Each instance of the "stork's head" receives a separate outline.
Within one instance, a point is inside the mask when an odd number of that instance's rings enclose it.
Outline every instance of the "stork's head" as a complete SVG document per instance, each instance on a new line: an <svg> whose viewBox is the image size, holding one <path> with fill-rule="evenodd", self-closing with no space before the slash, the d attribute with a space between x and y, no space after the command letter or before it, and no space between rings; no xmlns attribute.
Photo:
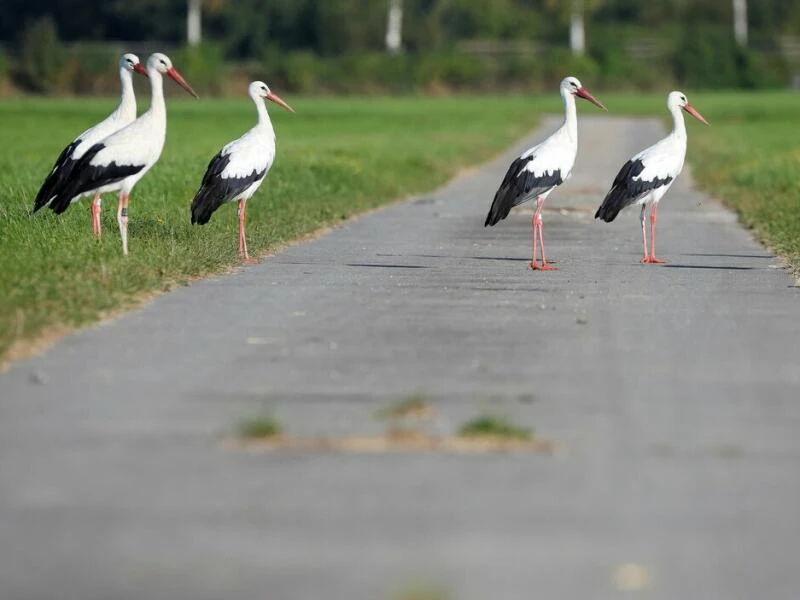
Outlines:
<svg viewBox="0 0 800 600"><path fill-rule="evenodd" d="M120 58L119 65L120 69L123 69L129 71L134 71L140 74L145 75L146 73L137 55L130 53L126 53Z"/></svg>
<svg viewBox="0 0 800 600"><path fill-rule="evenodd" d="M587 100L599 107L605 110L607 110L605 106L583 87L580 81L576 77L568 76L562 80L560 87L562 96L566 94L570 94Z"/></svg>
<svg viewBox="0 0 800 600"><path fill-rule="evenodd" d="M296 112L292 108L277 95L262 81L254 81L249 86L249 94L253 99L261 98L270 100L281 106L291 112Z"/></svg>
<svg viewBox="0 0 800 600"><path fill-rule="evenodd" d="M197 94L174 67L169 57L161 53L154 53L147 60L147 71L155 71L168 76L175 81L188 92L196 98L200 98Z"/></svg>
<svg viewBox="0 0 800 600"><path fill-rule="evenodd" d="M674 112L676 110L682 109L704 124L709 125L705 118L693 107L689 103L684 93L679 91L673 91L669 93L667 105L670 110Z"/></svg>

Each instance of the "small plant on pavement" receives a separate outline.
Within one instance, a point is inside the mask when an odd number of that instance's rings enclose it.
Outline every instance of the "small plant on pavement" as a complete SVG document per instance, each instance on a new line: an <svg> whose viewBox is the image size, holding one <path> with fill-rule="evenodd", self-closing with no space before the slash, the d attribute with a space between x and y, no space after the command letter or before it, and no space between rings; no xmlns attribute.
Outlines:
<svg viewBox="0 0 800 600"><path fill-rule="evenodd" d="M245 420L240 423L238 427L238 432L240 437L248 439L260 439L273 438L279 436L283 430L282 426L276 418L270 415L259 415Z"/></svg>
<svg viewBox="0 0 800 600"><path fill-rule="evenodd" d="M483 437L502 438L523 441L530 441L533 437L533 433L530 429L515 425L506 416L492 415L482 415L462 424L458 431L458 435L462 437Z"/></svg>

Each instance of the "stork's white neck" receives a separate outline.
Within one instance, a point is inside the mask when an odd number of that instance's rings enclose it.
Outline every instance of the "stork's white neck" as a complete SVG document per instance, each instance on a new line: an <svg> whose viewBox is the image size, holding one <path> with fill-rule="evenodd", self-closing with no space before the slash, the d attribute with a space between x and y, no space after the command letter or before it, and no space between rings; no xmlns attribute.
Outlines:
<svg viewBox="0 0 800 600"><path fill-rule="evenodd" d="M166 110L163 89L163 75L156 69L148 67L147 71L151 87L151 104L148 112L154 116L164 119L166 119Z"/></svg>
<svg viewBox="0 0 800 600"><path fill-rule="evenodd" d="M673 128L672 135L683 140L687 137L684 118L682 110L679 106L671 106L670 110L673 120Z"/></svg>
<svg viewBox="0 0 800 600"><path fill-rule="evenodd" d="M250 94L251 97L256 106L258 117L258 126L266 130L271 134L274 139L275 136L274 129L266 107L266 101L260 96L254 94Z"/></svg>
<svg viewBox="0 0 800 600"><path fill-rule="evenodd" d="M570 140L577 142L577 120L575 96L569 91L562 89L561 92L562 97L565 107L565 120L562 127L566 130Z"/></svg>
<svg viewBox="0 0 800 600"><path fill-rule="evenodd" d="M120 68L121 94L120 102L116 110L116 116L119 118L125 118L128 122L136 117L136 101L133 86L131 72L125 68Z"/></svg>

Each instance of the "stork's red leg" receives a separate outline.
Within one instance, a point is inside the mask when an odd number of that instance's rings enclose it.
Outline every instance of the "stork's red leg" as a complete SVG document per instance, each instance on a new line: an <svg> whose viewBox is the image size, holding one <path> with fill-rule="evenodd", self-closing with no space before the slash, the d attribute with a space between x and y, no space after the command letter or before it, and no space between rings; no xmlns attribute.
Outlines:
<svg viewBox="0 0 800 600"><path fill-rule="evenodd" d="M534 270L541 270L550 271L559 269L548 264L546 260L543 238L543 226L541 214L544 201L543 199L537 199L537 208L534 214L534 241L538 232L539 243L541 247L542 264L539 265L534 264L530 267Z"/></svg>
<svg viewBox="0 0 800 600"><path fill-rule="evenodd" d="M241 222L240 226L241 230L243 253L243 257L246 262L249 262L250 259L247 247L246 236L246 201L242 200L241 203Z"/></svg>
<svg viewBox="0 0 800 600"><path fill-rule="evenodd" d="M657 208L658 202L652 204L650 215L651 229L651 245L650 254L644 262L656 264L663 264L667 262L666 260L658 259L655 254L656 238Z"/></svg>
<svg viewBox="0 0 800 600"><path fill-rule="evenodd" d="M245 224L246 220L246 200L239 200L239 206L238 210L239 220L239 250L242 260L247 264L255 264L259 261L250 258L247 249Z"/></svg>
<svg viewBox="0 0 800 600"><path fill-rule="evenodd" d="M543 239L543 229L542 222L540 216L538 224L539 239L541 248L542 264L538 268L538 270L553 271L559 269L551 265L546 261L545 251Z"/></svg>
<svg viewBox="0 0 800 600"><path fill-rule="evenodd" d="M641 208L640 219L642 231L643 249L643 256L641 260L642 263L647 263L649 257L647 245L646 232L646 205L647 204L643 203Z"/></svg>
<svg viewBox="0 0 800 600"><path fill-rule="evenodd" d="M99 238L101 235L101 198L99 193L95 193L91 206L92 222L92 227L94 235Z"/></svg>
<svg viewBox="0 0 800 600"><path fill-rule="evenodd" d="M246 220L246 200L243 207L243 213L245 214L245 218L243 220L243 237L245 256L245 262L249 264L259 264L259 259L249 257L247 246L246 234L245 230Z"/></svg>
<svg viewBox="0 0 800 600"><path fill-rule="evenodd" d="M93 201L90 206L90 210L92 222L92 230L93 236L97 237L98 233L96 223L96 207Z"/></svg>
<svg viewBox="0 0 800 600"><path fill-rule="evenodd" d="M532 250L532 259L530 264L529 262L529 269L535 270L539 268L536 261L537 249L537 232L536 217L538 209L534 213L532 220L532 233L533 237Z"/></svg>
<svg viewBox="0 0 800 600"><path fill-rule="evenodd" d="M246 254L244 244L244 203L241 199L238 202L237 216L238 214L239 240L239 253L241 258L244 259L246 258Z"/></svg>
<svg viewBox="0 0 800 600"><path fill-rule="evenodd" d="M123 192L120 192L117 215L118 225L119 225L122 242L123 255L128 255L128 238L127 234L128 220L128 202L129 198L127 194Z"/></svg>

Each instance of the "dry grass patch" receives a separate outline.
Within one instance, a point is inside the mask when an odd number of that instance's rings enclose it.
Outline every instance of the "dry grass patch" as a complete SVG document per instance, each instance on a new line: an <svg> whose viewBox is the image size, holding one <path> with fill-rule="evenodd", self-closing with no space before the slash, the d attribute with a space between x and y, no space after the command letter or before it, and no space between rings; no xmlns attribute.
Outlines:
<svg viewBox="0 0 800 600"><path fill-rule="evenodd" d="M224 445L225 449L252 452L263 452L286 451L323 453L334 452L363 454L408 453L430 452L452 454L477 454L527 452L551 454L556 450L552 442L544 440L528 440L512 439L484 436L436 436L424 432L402 429L387 431L384 435L368 436L317 437L301 438L281 434L263 438L240 438L226 441Z"/></svg>
<svg viewBox="0 0 800 600"><path fill-rule="evenodd" d="M428 420L432 418L435 414L428 397L421 393L417 393L400 400L393 404L379 410L376 414L377 418L393 421L405 419Z"/></svg>

